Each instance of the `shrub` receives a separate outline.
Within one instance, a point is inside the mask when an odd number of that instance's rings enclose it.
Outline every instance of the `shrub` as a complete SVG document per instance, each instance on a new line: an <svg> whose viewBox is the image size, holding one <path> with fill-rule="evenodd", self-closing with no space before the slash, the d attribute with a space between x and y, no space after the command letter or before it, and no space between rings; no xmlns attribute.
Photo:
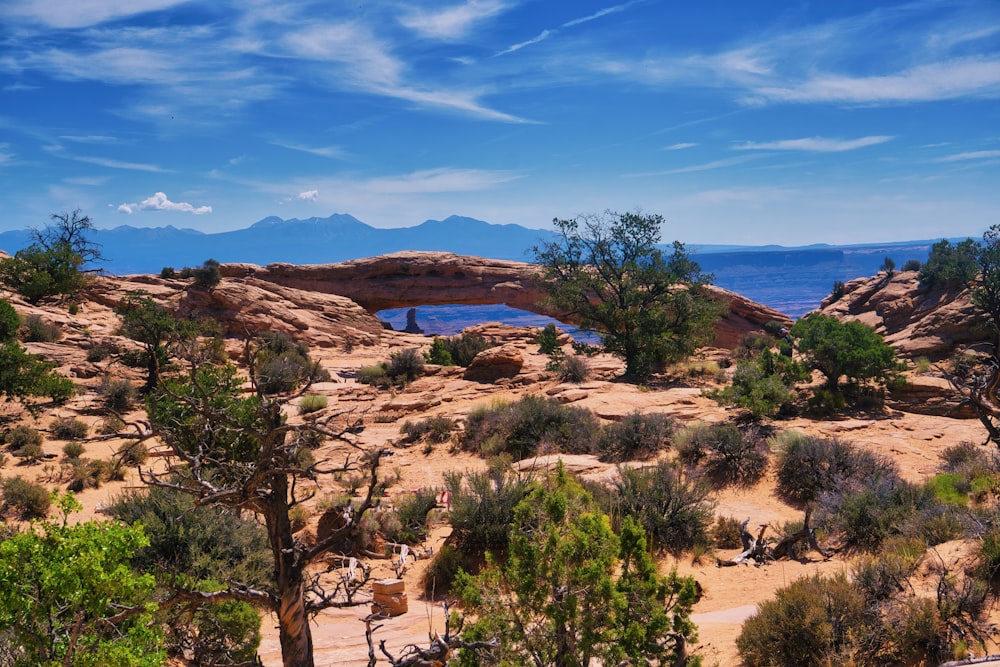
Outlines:
<svg viewBox="0 0 1000 667"><path fill-rule="evenodd" d="M390 355L390 360L385 373L394 383L404 385L413 381L424 374L424 359L417 348L408 348Z"/></svg>
<svg viewBox="0 0 1000 667"><path fill-rule="evenodd" d="M798 667L805 665L845 664L853 638L862 634L865 628L865 608L863 595L841 574L828 578L817 576L803 578L776 592L775 599L758 604L758 611L745 622L737 641L737 649L746 667Z"/></svg>
<svg viewBox="0 0 1000 667"><path fill-rule="evenodd" d="M67 440L79 440L88 436L89 428L87 424L75 418L62 418L54 421L50 426L50 431L55 438Z"/></svg>
<svg viewBox="0 0 1000 667"><path fill-rule="evenodd" d="M741 527L742 523L737 518L730 516L725 517L719 516L716 520L716 522L712 529L711 534L717 548L724 549L740 548L742 546L741 533Z"/></svg>
<svg viewBox="0 0 1000 667"><path fill-rule="evenodd" d="M666 462L661 462L654 467L643 469L620 468L616 484L617 496L614 501L621 516L631 516L646 530L655 546L675 554L691 549L696 543L709 543L709 529L712 523L714 506L708 487L696 481L690 482L684 478L682 470L679 466Z"/></svg>
<svg viewBox="0 0 1000 667"><path fill-rule="evenodd" d="M922 265L920 261L916 259L908 259L903 265L901 270L905 272L906 271L919 271Z"/></svg>
<svg viewBox="0 0 1000 667"><path fill-rule="evenodd" d="M942 240L932 246L929 256L920 269L920 284L933 288L938 287L955 287L964 285L975 279L979 271L979 266L976 260L979 245L972 238L968 238L954 246L947 240Z"/></svg>
<svg viewBox="0 0 1000 667"><path fill-rule="evenodd" d="M258 338L258 345L255 355L255 368L257 385L264 394L274 394L290 392L308 382L329 380L329 373L318 364L309 358L307 346L291 339L287 334L280 332L266 332Z"/></svg>
<svg viewBox="0 0 1000 667"><path fill-rule="evenodd" d="M14 427L3 434L3 443L9 447L12 451L16 451L27 445L35 445L40 447L43 441L41 433L35 429L22 424Z"/></svg>
<svg viewBox="0 0 1000 667"><path fill-rule="evenodd" d="M876 551L889 536L915 530L920 513L934 507L934 498L926 487L908 483L898 478L883 477L867 480L861 484L849 482L835 492L824 495L820 506L819 521L832 530L839 532L841 540L846 547L870 551Z"/></svg>
<svg viewBox="0 0 1000 667"><path fill-rule="evenodd" d="M16 311L10 303L4 299L0 299L0 342L8 342L14 340L21 325L20 319Z"/></svg>
<svg viewBox="0 0 1000 667"><path fill-rule="evenodd" d="M588 380L590 376L590 368L589 364L584 357L577 355L572 355L563 358L559 365L558 374L560 381L578 384L582 383Z"/></svg>
<svg viewBox="0 0 1000 667"><path fill-rule="evenodd" d="M559 340L560 333L557 327L552 323L548 323L540 330L535 339L535 343L539 345L539 351L543 354L550 355L560 349Z"/></svg>
<svg viewBox="0 0 1000 667"><path fill-rule="evenodd" d="M427 535L427 518L430 511L436 507L439 490L431 488L429 489L422 489L407 495L396 502L395 506L397 517L399 521L399 529L386 535L392 541L413 545L423 541Z"/></svg>
<svg viewBox="0 0 1000 667"><path fill-rule="evenodd" d="M136 389L128 379L113 379L105 377L101 390L104 397L105 407L112 411L121 413L126 412L131 409L136 397Z"/></svg>
<svg viewBox="0 0 1000 667"><path fill-rule="evenodd" d="M450 439L456 423L451 418L441 415L436 415L414 422L406 420L399 430L405 437L405 442L415 442L424 438L431 443L437 444L446 442Z"/></svg>
<svg viewBox="0 0 1000 667"><path fill-rule="evenodd" d="M835 302L839 300L844 296L846 287L843 281L838 280L834 281L830 296L830 301L831 303Z"/></svg>
<svg viewBox="0 0 1000 667"><path fill-rule="evenodd" d="M124 421L115 414L104 416L98 429L98 433L102 435L109 435L123 432L126 425Z"/></svg>
<svg viewBox="0 0 1000 667"><path fill-rule="evenodd" d="M493 346L486 338L478 334L463 332L461 334L443 339L445 348L453 360L454 364L464 367L468 367L477 354Z"/></svg>
<svg viewBox="0 0 1000 667"><path fill-rule="evenodd" d="M464 449L477 452L483 455L509 454L517 460L540 453L551 452L576 453L591 453L596 449L599 426L597 419L590 411L579 407L564 406L556 399L529 394L518 401L474 410L467 416L465 429L460 442Z"/></svg>
<svg viewBox="0 0 1000 667"><path fill-rule="evenodd" d="M94 363L102 361L112 355L116 354L120 351L117 346L109 342L102 342L91 345L87 350L86 361Z"/></svg>
<svg viewBox="0 0 1000 667"><path fill-rule="evenodd" d="M174 268L170 266L165 266L161 269L160 276L163 279L172 279L176 277L176 272Z"/></svg>
<svg viewBox="0 0 1000 667"><path fill-rule="evenodd" d="M387 375L386 370L382 365L377 366L365 366L358 369L355 376L356 380L362 384L372 385L378 387L387 387L391 384Z"/></svg>
<svg viewBox="0 0 1000 667"><path fill-rule="evenodd" d="M26 443L18 449L13 452L15 456L23 459L28 463L34 463L41 459L44 455L44 453L41 444L31 443Z"/></svg>
<svg viewBox="0 0 1000 667"><path fill-rule="evenodd" d="M434 337L432 344L428 352L424 353L424 357L427 363L443 366L451 366L455 365L451 355L446 346L445 340L439 337Z"/></svg>
<svg viewBox="0 0 1000 667"><path fill-rule="evenodd" d="M598 449L601 453L602 460L618 462L649 458L669 448L676 427L674 419L663 413L642 414L635 411L620 421L609 424L602 429L598 442Z"/></svg>
<svg viewBox="0 0 1000 667"><path fill-rule="evenodd" d="M219 269L220 263L212 258L204 261L202 266L190 270L190 275L194 280L194 286L205 289L209 289L217 285L221 280L221 274Z"/></svg>
<svg viewBox="0 0 1000 667"><path fill-rule="evenodd" d="M142 464L148 459L148 449L145 443L140 440L135 442L128 442L122 445L115 453L115 458L120 465L137 466Z"/></svg>
<svg viewBox="0 0 1000 667"><path fill-rule="evenodd" d="M445 487L451 495L450 521L453 529L452 538L455 548L470 558L481 557L488 551L502 557L507 551L510 526L514 516L514 508L526 497L533 487L530 478L508 471L506 461L494 460L484 472L449 472L444 475Z"/></svg>
<svg viewBox="0 0 1000 667"><path fill-rule="evenodd" d="M456 577L460 571L474 569L474 564L469 564L469 558L462 553L464 552L446 543L434 556L422 575L421 583L424 596L430 601L448 593Z"/></svg>
<svg viewBox="0 0 1000 667"><path fill-rule="evenodd" d="M24 341L29 342L41 342L45 343L58 341L62 336L62 332L58 325L47 321L36 315L29 315L25 321Z"/></svg>
<svg viewBox="0 0 1000 667"><path fill-rule="evenodd" d="M69 459L78 459L84 453L85 449L84 445L77 441L70 441L65 444L62 450L64 455Z"/></svg>
<svg viewBox="0 0 1000 667"><path fill-rule="evenodd" d="M971 489L969 482L963 476L956 473L941 473L929 479L926 483L930 491L938 502L962 508L968 504L968 494Z"/></svg>
<svg viewBox="0 0 1000 667"><path fill-rule="evenodd" d="M14 512L23 519L38 519L43 518L47 515L51 501L51 496L48 490L43 486L26 480L19 476L4 479L2 484L5 508Z"/></svg>
<svg viewBox="0 0 1000 667"><path fill-rule="evenodd" d="M328 404L328 400L326 396L317 394L307 394L300 399L299 408L299 414L304 415L314 413L322 410L326 408Z"/></svg>
<svg viewBox="0 0 1000 667"><path fill-rule="evenodd" d="M730 485L751 486L757 483L764 475L768 462L768 452L765 442L758 429L753 428L742 431L733 423L711 425L708 430L712 434L703 464L705 472L714 483L720 486Z"/></svg>
<svg viewBox="0 0 1000 667"><path fill-rule="evenodd" d="M882 479L898 480L898 473L894 464L888 460L840 441L807 436L794 432L785 432L771 440L771 449L777 450L777 480L776 489L779 495L792 504L802 507L819 499L821 494L847 490L848 486L857 486L874 483Z"/></svg>
<svg viewBox="0 0 1000 667"><path fill-rule="evenodd" d="M750 419L755 420L790 412L796 395L791 388L798 382L806 381L809 377L809 372L802 364L785 355L776 354L765 348L758 354L739 360L730 384L724 388L705 391L705 395L723 405L734 405L747 411Z"/></svg>

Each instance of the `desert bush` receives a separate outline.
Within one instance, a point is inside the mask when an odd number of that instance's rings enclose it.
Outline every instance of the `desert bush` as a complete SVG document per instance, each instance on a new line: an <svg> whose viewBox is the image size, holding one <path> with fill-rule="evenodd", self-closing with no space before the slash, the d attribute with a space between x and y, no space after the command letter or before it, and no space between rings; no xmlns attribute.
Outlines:
<svg viewBox="0 0 1000 667"><path fill-rule="evenodd" d="M174 267L169 266L165 266L161 269L160 276L163 279L172 279L176 277L177 273Z"/></svg>
<svg viewBox="0 0 1000 667"><path fill-rule="evenodd" d="M558 376L561 382L566 382L575 384L579 384L587 381L590 376L590 367L585 358L579 355L565 356L560 362L558 369Z"/></svg>
<svg viewBox="0 0 1000 667"><path fill-rule="evenodd" d="M921 284L930 287L954 287L964 285L976 278L979 271L979 266L976 260L979 245L972 238L968 238L954 245L946 240L942 240L932 246L928 258L921 267L919 276Z"/></svg>
<svg viewBox="0 0 1000 667"><path fill-rule="evenodd" d="M929 547L965 537L969 532L969 527L963 518L954 507L943 505L937 505L925 509L917 514L913 522L913 530Z"/></svg>
<svg viewBox="0 0 1000 667"><path fill-rule="evenodd" d="M443 338L435 336L429 351L424 353L424 358L427 363L443 366L451 366L455 365L450 353Z"/></svg>
<svg viewBox="0 0 1000 667"><path fill-rule="evenodd" d="M788 356L774 353L766 348L759 352L739 360L729 385L721 389L712 389L704 392L708 397L725 406L734 405L745 410L750 419L755 420L791 412L793 402L796 396L792 389L796 383L809 379L809 373L805 366Z"/></svg>
<svg viewBox="0 0 1000 667"><path fill-rule="evenodd" d="M712 537L717 548L722 549L727 549L738 548L742 546L741 535L741 524L743 523L736 518L731 516L718 516L711 532Z"/></svg>
<svg viewBox="0 0 1000 667"><path fill-rule="evenodd" d="M775 337L769 333L756 331L745 334L746 335L742 336L735 351L736 358L752 358L765 350L769 350L775 343Z"/></svg>
<svg viewBox="0 0 1000 667"><path fill-rule="evenodd" d="M6 299L0 299L0 342L8 342L14 340L21 325L20 318L12 305Z"/></svg>
<svg viewBox="0 0 1000 667"><path fill-rule="evenodd" d="M408 348L392 354L386 369L386 374L396 385L406 385L424 374L425 370L423 357L417 348Z"/></svg>
<svg viewBox="0 0 1000 667"><path fill-rule="evenodd" d="M360 383L384 388L390 386L390 382L385 369L382 365L376 366L364 366L358 369L355 376L356 380Z"/></svg>
<svg viewBox="0 0 1000 667"><path fill-rule="evenodd" d="M136 389L128 379L113 379L106 377L103 382L101 388L101 393L103 394L105 407L112 411L122 413L126 412L131 409L136 398Z"/></svg>
<svg viewBox="0 0 1000 667"><path fill-rule="evenodd" d="M13 512L21 518L26 520L31 519L38 519L46 517L51 503L51 496L48 490L42 485L28 481L19 476L3 479L2 485L5 510Z"/></svg>
<svg viewBox="0 0 1000 667"><path fill-rule="evenodd" d="M88 488L98 488L112 477L112 467L109 461L101 459L78 459L73 463L71 478L67 488L71 491L78 492Z"/></svg>
<svg viewBox="0 0 1000 667"><path fill-rule="evenodd" d="M661 462L654 467L642 469L619 468L619 478L615 484L617 493L614 498L619 516L631 516L645 529L655 547L676 554L690 549L697 543L710 543L709 530L713 520L714 503L710 498L710 489L699 482L686 480L680 466L666 462Z"/></svg>
<svg viewBox="0 0 1000 667"><path fill-rule="evenodd" d="M209 289L217 285L221 280L221 273L219 269L220 263L212 258L204 261L201 267L186 267L181 270L179 274L179 278L194 278L194 286L205 289Z"/></svg>
<svg viewBox="0 0 1000 667"><path fill-rule="evenodd" d="M427 520L429 512L436 507L439 489L432 488L428 489L422 489L398 499L395 504L395 511L400 525L397 530L385 536L392 541L409 544L416 544L421 542L427 537Z"/></svg>
<svg viewBox="0 0 1000 667"><path fill-rule="evenodd" d="M324 381L329 379L329 373L318 364L310 359L308 352L308 346L304 343L294 341L290 336L282 332L266 332L258 338L255 363L256 378L258 386L264 394L277 394L292 391L308 381Z"/></svg>
<svg viewBox="0 0 1000 667"><path fill-rule="evenodd" d="M86 356L86 361L94 363L99 362L119 352L117 345L109 342L100 342L92 345L87 349Z"/></svg>
<svg viewBox="0 0 1000 667"><path fill-rule="evenodd" d="M448 594L459 571L468 571L474 569L475 565L469 563L469 559L460 550L446 543L434 556L422 575L421 582L423 593L426 599L433 600L441 596Z"/></svg>
<svg viewBox="0 0 1000 667"><path fill-rule="evenodd" d="M41 342L45 343L58 341L62 336L62 332L59 326L43 319L37 315L29 315L25 320L23 338L27 342Z"/></svg>
<svg viewBox="0 0 1000 667"><path fill-rule="evenodd" d="M556 399L529 394L516 402L498 404L491 407L473 410L467 417L465 429L460 442L464 449L487 455L508 454L518 460L541 452L588 453L595 451L600 427L596 417L587 409L563 405Z"/></svg>
<svg viewBox="0 0 1000 667"><path fill-rule="evenodd" d="M865 630L865 608L863 596L842 573L830 578L815 576L801 579L777 591L775 598L758 604L758 611L745 622L737 641L738 651L745 667L799 667L806 665L845 664L852 639Z"/></svg>
<svg viewBox="0 0 1000 667"><path fill-rule="evenodd" d="M88 436L89 428L87 424L77 419L68 417L57 419L50 424L50 431L54 438L68 440L79 440Z"/></svg>
<svg viewBox="0 0 1000 667"><path fill-rule="evenodd" d="M933 496L941 503L964 508L968 503L968 495L971 489L970 481L958 473L939 473L925 482Z"/></svg>
<svg viewBox="0 0 1000 667"><path fill-rule="evenodd" d="M539 346L539 352L543 354L550 355L560 349L559 340L560 333L557 327L552 323L548 323L539 332L536 337L534 342Z"/></svg>
<svg viewBox="0 0 1000 667"><path fill-rule="evenodd" d="M484 337L478 334L464 332L458 335L442 339L446 350L452 359L454 364L463 367L467 367L478 354L494 345Z"/></svg>
<svg viewBox="0 0 1000 667"><path fill-rule="evenodd" d="M407 419L400 428L400 432L405 436L404 442L410 443L425 439L428 443L438 444L446 442L450 439L456 423L451 418L441 415L436 415L414 422Z"/></svg>
<svg viewBox="0 0 1000 667"><path fill-rule="evenodd" d="M141 441L127 442L120 447L115 453L115 458L120 464L128 466L138 466L143 464L148 458L148 449L145 443Z"/></svg>
<svg viewBox="0 0 1000 667"><path fill-rule="evenodd" d="M777 452L776 462L777 476L776 490L781 497L796 506L803 507L818 500L823 493L847 490L847 486L857 486L876 482L881 479L897 480L898 474L895 465L887 459L857 448L845 442L808 436L789 431L771 439L769 447Z"/></svg>
<svg viewBox="0 0 1000 667"><path fill-rule="evenodd" d="M98 428L98 433L102 435L109 435L122 432L126 426L124 421L116 415L106 415L102 420Z"/></svg>
<svg viewBox="0 0 1000 667"><path fill-rule="evenodd" d="M65 444L62 450L67 459L78 459L84 453L85 449L84 445L77 441L70 441Z"/></svg>
<svg viewBox="0 0 1000 667"><path fill-rule="evenodd" d="M620 421L611 423L602 428L598 442L598 447L602 460L616 462L630 461L649 458L670 447L676 426L674 419L664 413L651 413L645 414L634 412Z"/></svg>
<svg viewBox="0 0 1000 667"><path fill-rule="evenodd" d="M10 429L3 434L3 443L12 451L16 451L27 445L34 445L40 447L43 441L41 433L35 429L25 425L21 424Z"/></svg>
<svg viewBox="0 0 1000 667"><path fill-rule="evenodd" d="M469 557L481 557L489 551L500 556L507 552L510 526L514 516L514 508L526 497L533 487L532 479L509 471L506 461L496 460L490 463L485 472L449 472L444 475L445 487L451 494L450 522L453 528L452 538L455 548Z"/></svg>
<svg viewBox="0 0 1000 667"><path fill-rule="evenodd" d="M819 503L818 523L839 534L841 542L848 548L872 552L878 549L888 537L917 531L921 513L932 510L936 503L927 486L911 484L896 477L875 477L860 483L856 480L845 480L841 488L823 495Z"/></svg>
<svg viewBox="0 0 1000 667"><path fill-rule="evenodd" d="M328 400L326 396L317 394L307 394L301 398L299 405L299 414L305 415L317 412L326 408L328 404Z"/></svg>
<svg viewBox="0 0 1000 667"><path fill-rule="evenodd" d="M832 303L837 301L844 296L846 287L844 282L839 280L834 281L830 296L830 302Z"/></svg>
<svg viewBox="0 0 1000 667"><path fill-rule="evenodd" d="M913 259L908 259L903 265L901 269L903 271L919 271L922 266L921 260Z"/></svg>
<svg viewBox="0 0 1000 667"><path fill-rule="evenodd" d="M709 479L718 486L736 485L741 486L750 486L757 483L764 475L768 462L768 449L764 438L757 428L740 429L733 423L723 423L710 426L708 430L712 437L707 444L702 466Z"/></svg>
<svg viewBox="0 0 1000 667"><path fill-rule="evenodd" d="M981 446L969 441L964 441L947 448L940 455L946 472L955 472L970 466L993 468L992 462L985 449Z"/></svg>

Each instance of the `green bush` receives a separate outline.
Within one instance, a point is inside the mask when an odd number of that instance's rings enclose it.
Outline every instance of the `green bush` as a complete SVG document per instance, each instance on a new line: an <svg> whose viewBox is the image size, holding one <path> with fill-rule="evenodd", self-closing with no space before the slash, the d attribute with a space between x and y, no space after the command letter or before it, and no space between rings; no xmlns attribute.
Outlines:
<svg viewBox="0 0 1000 667"><path fill-rule="evenodd" d="M50 426L50 431L54 438L68 440L79 440L88 436L89 428L87 424L75 418L61 418L52 422Z"/></svg>
<svg viewBox="0 0 1000 667"><path fill-rule="evenodd" d="M432 600L437 599L448 594L456 577L460 571L468 571L475 568L475 564L469 562L469 558L460 550L448 544L444 544L434 556L422 575L421 584L425 599Z"/></svg>
<svg viewBox="0 0 1000 667"><path fill-rule="evenodd" d="M674 419L664 413L652 413L644 414L635 412L618 421L608 424L602 430L597 444L602 460L616 462L648 459L669 448L676 426Z"/></svg>
<svg viewBox="0 0 1000 667"><path fill-rule="evenodd" d="M706 544L710 542L710 528L713 522L714 501L710 499L710 489L699 482L685 479L681 467L667 462L660 462L654 467L642 469L619 468L619 478L615 484L617 492L613 499L618 517L631 516L645 529L655 547L677 554L691 549L697 544Z"/></svg>
<svg viewBox="0 0 1000 667"><path fill-rule="evenodd" d="M437 415L413 422L409 420L405 421L400 428L400 432L405 436L404 442L410 443L425 439L430 443L437 444L446 442L450 439L455 427L454 419L441 415Z"/></svg>
<svg viewBox="0 0 1000 667"><path fill-rule="evenodd" d="M958 507L965 507L968 503L968 495L971 488L970 482L958 473L940 473L929 479L926 483L934 497L941 503Z"/></svg>
<svg viewBox="0 0 1000 667"><path fill-rule="evenodd" d="M328 400L326 396L317 394L307 394L301 398L299 405L299 414L304 415L314 413L322 410L326 408L328 404Z"/></svg>
<svg viewBox="0 0 1000 667"><path fill-rule="evenodd" d="M898 478L882 477L867 480L861 483L851 480L843 483L836 493L827 493L821 500L818 522L840 535L841 542L848 548L874 552L891 536L919 530L920 520L925 512L933 511L936 504L932 494L925 486L912 484Z"/></svg>
<svg viewBox="0 0 1000 667"><path fill-rule="evenodd" d="M175 278L177 274L174 268L170 266L165 266L161 269L160 276L163 279L171 279Z"/></svg>
<svg viewBox="0 0 1000 667"><path fill-rule="evenodd" d="M449 354L456 366L468 367L477 354L495 345L479 334L464 332L456 336L448 337L443 339L445 349Z"/></svg>
<svg viewBox="0 0 1000 667"><path fill-rule="evenodd" d="M768 463L768 449L763 437L757 428L751 428L741 431L735 424L723 423L710 426L708 430L712 437L707 446L702 466L709 479L718 486L736 485L741 486L751 486L760 481L766 471Z"/></svg>
<svg viewBox="0 0 1000 667"><path fill-rule="evenodd" d="M427 520L429 512L436 507L439 489L431 488L419 490L396 501L395 506L396 515L399 521L399 526L397 530L385 536L392 541L413 545L421 542L426 538L428 529Z"/></svg>
<svg viewBox="0 0 1000 667"><path fill-rule="evenodd" d="M719 516L711 531L711 534L716 547L720 549L730 549L742 547L741 532L741 528L742 522L736 518L731 516Z"/></svg>
<svg viewBox="0 0 1000 667"><path fill-rule="evenodd" d="M378 387L385 388L392 385L387 375L385 367L379 365L377 366L364 366L358 369L355 376L357 382Z"/></svg>
<svg viewBox="0 0 1000 667"><path fill-rule="evenodd" d="M408 348L392 354L386 369L386 374L395 384L406 385L424 374L424 359L417 348Z"/></svg>
<svg viewBox="0 0 1000 667"><path fill-rule="evenodd" d="M455 365L450 353L448 350L444 339L440 337L434 337L432 344L428 352L424 353L424 358L427 363L443 366L451 366Z"/></svg>
<svg viewBox="0 0 1000 667"><path fill-rule="evenodd" d="M46 517L51 503L51 496L48 490L43 486L26 480L19 476L4 479L2 485L5 508L16 513L21 519L40 519Z"/></svg>
<svg viewBox="0 0 1000 667"><path fill-rule="evenodd" d="M91 345L87 350L86 361L94 363L99 362L119 352L117 345L109 342L102 342Z"/></svg>
<svg viewBox="0 0 1000 667"><path fill-rule="evenodd" d="M294 390L308 382L324 381L329 379L329 373L317 363L311 360L308 354L308 346L303 343L297 342L283 332L266 332L258 338L258 345L255 355L255 369L257 385L264 394L286 393Z"/></svg>
<svg viewBox="0 0 1000 667"><path fill-rule="evenodd" d="M10 303L6 300L0 298L0 342L8 342L14 340L21 325L20 319L16 311Z"/></svg>
<svg viewBox="0 0 1000 667"><path fill-rule="evenodd" d="M968 238L953 246L948 240L942 240L932 246L929 256L920 269L920 280L921 284L931 288L940 287L955 287L962 286L975 279L979 271L979 266L976 259L979 244L971 238Z"/></svg>
<svg viewBox="0 0 1000 667"><path fill-rule="evenodd" d="M34 445L40 447L43 441L41 433L35 429L22 424L14 427L3 434L3 444L7 445L10 450L16 451L27 445Z"/></svg>
<svg viewBox="0 0 1000 667"><path fill-rule="evenodd" d="M748 416L753 420L790 413L795 396L792 387L797 383L809 379L809 372L802 364L785 355L772 353L770 349L766 348L760 352L739 360L729 385L724 388L705 391L705 395L723 405L734 405L747 411Z"/></svg>
<svg viewBox="0 0 1000 667"><path fill-rule="evenodd" d="M25 320L24 325L25 329L23 337L26 342L41 342L46 343L58 341L62 336L62 332L58 325L54 324L43 319L37 315L29 315Z"/></svg>
<svg viewBox="0 0 1000 667"><path fill-rule="evenodd" d="M533 484L529 478L509 471L504 460L494 460L483 472L449 472L444 475L445 488L451 495L450 521L453 529L452 540L456 549L469 558L480 558L489 551L501 557L507 550L510 527L514 517L514 509L531 491Z"/></svg>
<svg viewBox="0 0 1000 667"><path fill-rule="evenodd" d="M591 453L595 451L600 428L597 419L589 410L563 405L557 399L530 394L515 402L496 405L492 407L475 409L468 416L460 444L464 449L486 455L508 454L518 460L541 453L555 452L568 453Z"/></svg>
<svg viewBox="0 0 1000 667"><path fill-rule="evenodd" d="M539 351L543 354L550 355L560 349L559 340L560 333L557 327L552 323L548 323L540 330L535 339L535 343L539 346Z"/></svg>
<svg viewBox="0 0 1000 667"><path fill-rule="evenodd" d="M69 459L79 459L85 450L85 448L83 444L77 441L69 441L63 447L63 454Z"/></svg>
<svg viewBox="0 0 1000 667"><path fill-rule="evenodd" d="M204 289L209 289L217 285L221 280L221 274L219 269L220 263L212 258L204 261L201 267L190 269L190 275L194 280L195 286ZM184 277L183 271L181 276Z"/></svg>
<svg viewBox="0 0 1000 667"><path fill-rule="evenodd" d="M916 259L908 259L903 265L901 270L905 272L906 271L918 271L921 269L922 265L920 261Z"/></svg>
<svg viewBox="0 0 1000 667"><path fill-rule="evenodd" d="M745 667L801 667L805 665L847 664L852 640L865 632L865 608L863 596L843 574L828 578L817 576L803 578L777 591L775 599L759 603L757 612L745 621L737 642L737 649Z"/></svg>

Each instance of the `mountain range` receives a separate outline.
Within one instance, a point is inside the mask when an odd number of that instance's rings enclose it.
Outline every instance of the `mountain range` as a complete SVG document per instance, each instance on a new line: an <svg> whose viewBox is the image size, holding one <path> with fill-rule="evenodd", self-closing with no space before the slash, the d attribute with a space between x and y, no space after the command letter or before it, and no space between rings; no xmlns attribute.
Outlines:
<svg viewBox="0 0 1000 667"><path fill-rule="evenodd" d="M348 214L335 214L325 218L287 219L271 216L242 229L212 234L172 227L144 228L129 226L93 230L92 240L100 244L106 260L102 268L113 274L159 273L163 267L197 266L210 257L224 263L243 262L261 265L279 262L298 264L332 263L406 250L435 250L500 259L531 261L532 247L555 237L552 231L527 228L516 224L498 225L467 217L451 216L443 220L428 220L416 226L389 229L375 228ZM761 246L688 245L689 249L704 271L715 274L714 283L795 317L815 308L836 282L875 274L887 256L900 266L908 259L925 260L933 240L866 245L789 247ZM13 253L30 243L30 230L0 232L0 249Z"/></svg>

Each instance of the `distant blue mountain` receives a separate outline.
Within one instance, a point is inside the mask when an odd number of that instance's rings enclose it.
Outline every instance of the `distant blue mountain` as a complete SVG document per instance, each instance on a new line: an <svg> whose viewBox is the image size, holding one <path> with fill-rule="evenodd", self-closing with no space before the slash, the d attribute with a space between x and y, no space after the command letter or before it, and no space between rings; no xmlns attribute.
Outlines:
<svg viewBox="0 0 1000 667"><path fill-rule="evenodd" d="M525 228L516 224L498 225L467 217L452 216L440 221L431 219L412 227L387 229L375 228L347 214L335 214L325 218L283 219L271 215L244 229L212 234L172 227L144 228L125 226L95 231L92 240L100 244L107 261L102 267L114 274L157 273L164 267L197 266L210 257L221 262L244 262L262 265L278 262L298 264L331 263L406 250L444 251L501 259L531 261L531 248L556 236L552 231ZM704 271L714 273L716 284L795 317L815 308L832 289L833 283L875 274L887 256L900 267L909 259L925 260L934 240L847 246L814 245L809 247L692 245L687 246ZM0 233L0 248L11 253L31 243L27 229Z"/></svg>

